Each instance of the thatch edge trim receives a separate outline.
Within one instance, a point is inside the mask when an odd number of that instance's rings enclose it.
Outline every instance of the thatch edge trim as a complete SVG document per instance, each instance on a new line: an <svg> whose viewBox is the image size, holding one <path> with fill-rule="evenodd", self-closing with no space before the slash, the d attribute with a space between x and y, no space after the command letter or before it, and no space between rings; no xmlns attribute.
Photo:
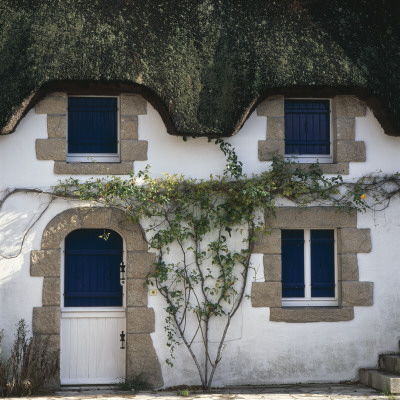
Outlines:
<svg viewBox="0 0 400 400"><path fill-rule="evenodd" d="M179 132L176 127L162 99L146 86L135 83L127 82L70 81L52 81L44 84L26 98L12 115L7 123L0 131L0 135L7 135L13 133L24 116L41 100L50 93L63 91L72 94L111 94L132 93L139 94L155 108L160 115L166 127L168 134L176 136L207 137L211 138L218 137L228 137L233 136L241 129L245 122L260 103L270 96L281 95L288 97L333 97L339 95L354 95L367 104L382 127L386 135L393 136L400 136L400 132L395 129L390 114L385 106L383 101L367 89L359 87L312 87L308 86L279 88L269 88L250 101L235 126L233 131L219 135L205 135Z"/></svg>

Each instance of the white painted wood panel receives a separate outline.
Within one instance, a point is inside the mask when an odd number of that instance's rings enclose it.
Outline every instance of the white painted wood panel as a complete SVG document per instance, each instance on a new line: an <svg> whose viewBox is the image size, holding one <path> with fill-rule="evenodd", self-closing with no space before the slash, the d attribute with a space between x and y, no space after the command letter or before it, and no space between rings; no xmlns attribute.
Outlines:
<svg viewBox="0 0 400 400"><path fill-rule="evenodd" d="M125 350L121 349L120 334L122 330L126 333L125 311L69 311L62 311L61 326L61 384L106 384L119 382L125 378Z"/></svg>

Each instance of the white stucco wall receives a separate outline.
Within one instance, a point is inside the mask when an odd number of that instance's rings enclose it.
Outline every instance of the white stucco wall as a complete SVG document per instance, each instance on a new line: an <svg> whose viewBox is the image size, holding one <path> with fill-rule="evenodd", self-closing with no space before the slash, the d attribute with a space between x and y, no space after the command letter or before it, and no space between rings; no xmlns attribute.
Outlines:
<svg viewBox="0 0 400 400"><path fill-rule="evenodd" d="M400 333L399 288L400 281L399 242L400 234L400 199L394 199L389 208L382 212L369 212L358 215L358 227L371 229L372 253L358 255L360 281L374 281L374 305L370 307L355 307L355 320L344 322L296 324L270 322L268 308L252 308L250 300L245 300L233 323L220 365L215 376L214 385L355 380L359 367L376 365L379 352L396 351ZM139 139L149 141L148 161L134 163L135 172L150 164L153 176L160 176L164 173L183 173L189 177L206 178L211 174L221 174L224 167L224 157L218 147L204 139L189 139L185 142L180 138L168 135L161 119L156 111L148 104L147 115L139 116ZM42 278L31 277L29 270L30 250L40 248L41 233L46 225L56 214L78 203L58 200L53 203L31 231L26 236L21 254L11 259L0 257L0 327L14 333L14 326L20 318L25 318L30 326L32 321L32 307L41 306ZM66 177L53 174L53 161L37 161L35 154L35 139L46 138L46 117L30 111L12 135L0 137L0 190L18 187L47 187ZM344 178L350 180L371 172L391 173L400 170L400 138L386 136L369 109L365 118L356 118L356 140L366 141L367 163L350 163L350 175ZM0 213L0 254L13 257L18 252L23 233L44 207L47 199L43 196L19 194L8 199ZM149 297L149 306L156 310L156 330L151 336L161 364L165 385L198 384L197 372L185 348L181 346L175 352L175 366L172 370L163 362L169 356L164 329L163 303L160 295ZM258 173L267 167L268 163L257 161L257 141L265 139L267 119L253 113L238 134L228 140L235 148L247 174ZM263 280L262 255L253 255L253 264L258 272L255 279ZM248 294L252 284L248 282Z"/></svg>

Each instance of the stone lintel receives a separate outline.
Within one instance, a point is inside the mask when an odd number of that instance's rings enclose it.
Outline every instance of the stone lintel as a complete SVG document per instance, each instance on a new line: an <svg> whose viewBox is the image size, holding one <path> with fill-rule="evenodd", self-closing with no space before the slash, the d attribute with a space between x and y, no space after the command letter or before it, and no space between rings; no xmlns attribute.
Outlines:
<svg viewBox="0 0 400 400"><path fill-rule="evenodd" d="M130 225L135 225L137 224L132 224L127 221L128 215L126 212L118 208L112 208L112 211L110 223L110 228L113 229L121 231L122 230L129 230Z"/></svg>
<svg viewBox="0 0 400 400"><path fill-rule="evenodd" d="M66 115L53 115L49 114L51 115L47 115L47 127L48 137L51 138L63 138L65 142L66 138L67 120Z"/></svg>
<svg viewBox="0 0 400 400"><path fill-rule="evenodd" d="M354 311L353 307L285 307L281 308L270 308L270 320L277 322L299 323L320 322L325 322L348 321L354 319Z"/></svg>
<svg viewBox="0 0 400 400"><path fill-rule="evenodd" d="M48 306L46 307L34 307L33 310L32 329L34 334L60 334L60 310L59 306Z"/></svg>
<svg viewBox="0 0 400 400"><path fill-rule="evenodd" d="M143 279L147 277L148 273L154 270L153 264L155 260L155 254L146 252L137 252L127 251L127 278L141 278Z"/></svg>
<svg viewBox="0 0 400 400"><path fill-rule="evenodd" d="M36 105L35 110L36 114L61 114L65 115L67 112L67 94L63 92L53 92L44 98Z"/></svg>
<svg viewBox="0 0 400 400"><path fill-rule="evenodd" d="M67 234L73 230L81 228L81 223L80 219L79 210L74 208L72 208L59 214L50 221L46 227L43 234L42 238L41 249L56 249L60 250L62 242Z"/></svg>
<svg viewBox="0 0 400 400"><path fill-rule="evenodd" d="M269 139L264 141L258 141L258 157L259 161L272 161L274 156L284 156L284 152L285 144L284 140L276 139Z"/></svg>
<svg viewBox="0 0 400 400"><path fill-rule="evenodd" d="M342 306L373 306L373 282L344 281L342 283Z"/></svg>
<svg viewBox="0 0 400 400"><path fill-rule="evenodd" d="M62 138L53 138L49 139L36 139L35 144L36 156L38 160L54 160L61 161L66 160L66 140Z"/></svg>
<svg viewBox="0 0 400 400"><path fill-rule="evenodd" d="M148 303L148 289L145 283L145 279L130 279L128 278L126 282L127 303L127 307L146 307Z"/></svg>
<svg viewBox="0 0 400 400"><path fill-rule="evenodd" d="M71 175L128 175L133 172L133 165L131 162L113 163L99 163L95 162L81 163L70 163L59 161L54 162L54 174Z"/></svg>
<svg viewBox="0 0 400 400"><path fill-rule="evenodd" d="M148 141L126 140L121 140L121 161L144 161L148 159L147 155L148 147Z"/></svg>
<svg viewBox="0 0 400 400"><path fill-rule="evenodd" d="M258 253L281 254L281 233L280 229L271 229L267 234L262 233L258 234L254 246L253 253Z"/></svg>
<svg viewBox="0 0 400 400"><path fill-rule="evenodd" d="M147 250L147 244L144 239L145 235L141 227L137 222L133 222L129 220L129 216L124 210L116 208L112 208L112 211L110 224L110 228L115 230L121 233L124 237L127 242L129 238L126 236L133 236L129 242L130 244L127 243L127 251L134 250ZM136 246L130 241L135 240L139 242L145 242L145 244L137 243ZM133 247L132 249L129 247Z"/></svg>
<svg viewBox="0 0 400 400"><path fill-rule="evenodd" d="M155 328L155 320L154 311L152 308L142 307L127 307L127 318L126 327L127 333L150 333L154 332Z"/></svg>
<svg viewBox="0 0 400 400"><path fill-rule="evenodd" d="M282 268L282 262L281 255L279 254L264 254L263 259L264 272L264 276L266 281L270 282L274 281L281 282Z"/></svg>
<svg viewBox="0 0 400 400"><path fill-rule="evenodd" d="M108 228L110 225L112 209L107 207L83 207L79 208L80 220L81 220L82 228L88 229L91 228Z"/></svg>
<svg viewBox="0 0 400 400"><path fill-rule="evenodd" d="M43 282L42 299L43 306L60 306L60 278L52 277L45 277Z"/></svg>
<svg viewBox="0 0 400 400"><path fill-rule="evenodd" d="M341 253L369 253L371 250L371 246L370 229L342 228L344 229L340 229L339 240L339 247L338 251Z"/></svg>
<svg viewBox="0 0 400 400"><path fill-rule="evenodd" d="M120 136L122 140L127 139L133 140L137 140L138 138L138 116L125 115L121 116L120 123Z"/></svg>
<svg viewBox="0 0 400 400"><path fill-rule="evenodd" d="M302 209L297 207L278 207L276 210L276 218L272 217L267 220L267 225L274 228L289 229L324 228L331 229L337 227L356 227L357 223L357 217L356 212L347 213L345 212L338 213L334 207L310 207Z"/></svg>
<svg viewBox="0 0 400 400"><path fill-rule="evenodd" d="M147 103L145 99L141 96L137 94L121 94L120 99L120 112L122 116L129 115L143 115L147 114L147 108L146 110Z"/></svg>
<svg viewBox="0 0 400 400"><path fill-rule="evenodd" d="M282 286L281 282L253 282L251 292L251 301L253 307L280 307L282 303Z"/></svg>
<svg viewBox="0 0 400 400"><path fill-rule="evenodd" d="M276 117L284 117L284 95L277 95L269 97L257 106L257 116Z"/></svg>
<svg viewBox="0 0 400 400"><path fill-rule="evenodd" d="M38 277L60 277L60 262L61 252L59 248L58 249L44 250L31 250L30 272L31 276Z"/></svg>
<svg viewBox="0 0 400 400"><path fill-rule="evenodd" d="M154 349L151 337L149 334L127 334L127 352L126 356L127 360L127 367L126 376L128 380L132 380L138 377L140 377L148 382L151 387L157 388L163 386L163 381L160 364Z"/></svg>
<svg viewBox="0 0 400 400"><path fill-rule="evenodd" d="M366 113L366 102L359 100L356 96L352 95L340 95L333 98L333 113L334 117L364 117Z"/></svg>

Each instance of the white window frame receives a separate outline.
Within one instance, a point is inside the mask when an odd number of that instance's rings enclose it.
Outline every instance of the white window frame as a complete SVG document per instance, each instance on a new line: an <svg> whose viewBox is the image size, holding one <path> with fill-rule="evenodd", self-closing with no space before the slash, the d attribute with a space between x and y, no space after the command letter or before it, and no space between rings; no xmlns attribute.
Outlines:
<svg viewBox="0 0 400 400"><path fill-rule="evenodd" d="M71 95L67 97L88 97L111 98L117 98L117 138L118 144L117 149L117 153L68 153L68 114L67 117L67 146L66 163L89 163L93 162L112 163L119 162L121 161L120 152L120 96L113 96L93 95L87 94L89 95Z"/></svg>
<svg viewBox="0 0 400 400"><path fill-rule="evenodd" d="M310 229L302 229L304 233L304 271L305 293L304 297L282 298L282 307L289 307L320 306L338 306L338 279L337 256L337 229L329 229L334 231L334 263L335 285L335 297L311 297L311 230L328 230L326 229L316 229L312 228Z"/></svg>
<svg viewBox="0 0 400 400"><path fill-rule="evenodd" d="M330 140L330 155L325 154L317 155L319 154L314 155L314 154L310 155L304 154L285 154L284 159L290 161L300 163L318 163L322 164L329 163L333 163L333 137L332 132L333 134L332 113L332 98L308 98L299 97L295 98L285 98L284 101L289 100L329 100L329 118ZM284 136L286 141L286 130L285 128Z"/></svg>

